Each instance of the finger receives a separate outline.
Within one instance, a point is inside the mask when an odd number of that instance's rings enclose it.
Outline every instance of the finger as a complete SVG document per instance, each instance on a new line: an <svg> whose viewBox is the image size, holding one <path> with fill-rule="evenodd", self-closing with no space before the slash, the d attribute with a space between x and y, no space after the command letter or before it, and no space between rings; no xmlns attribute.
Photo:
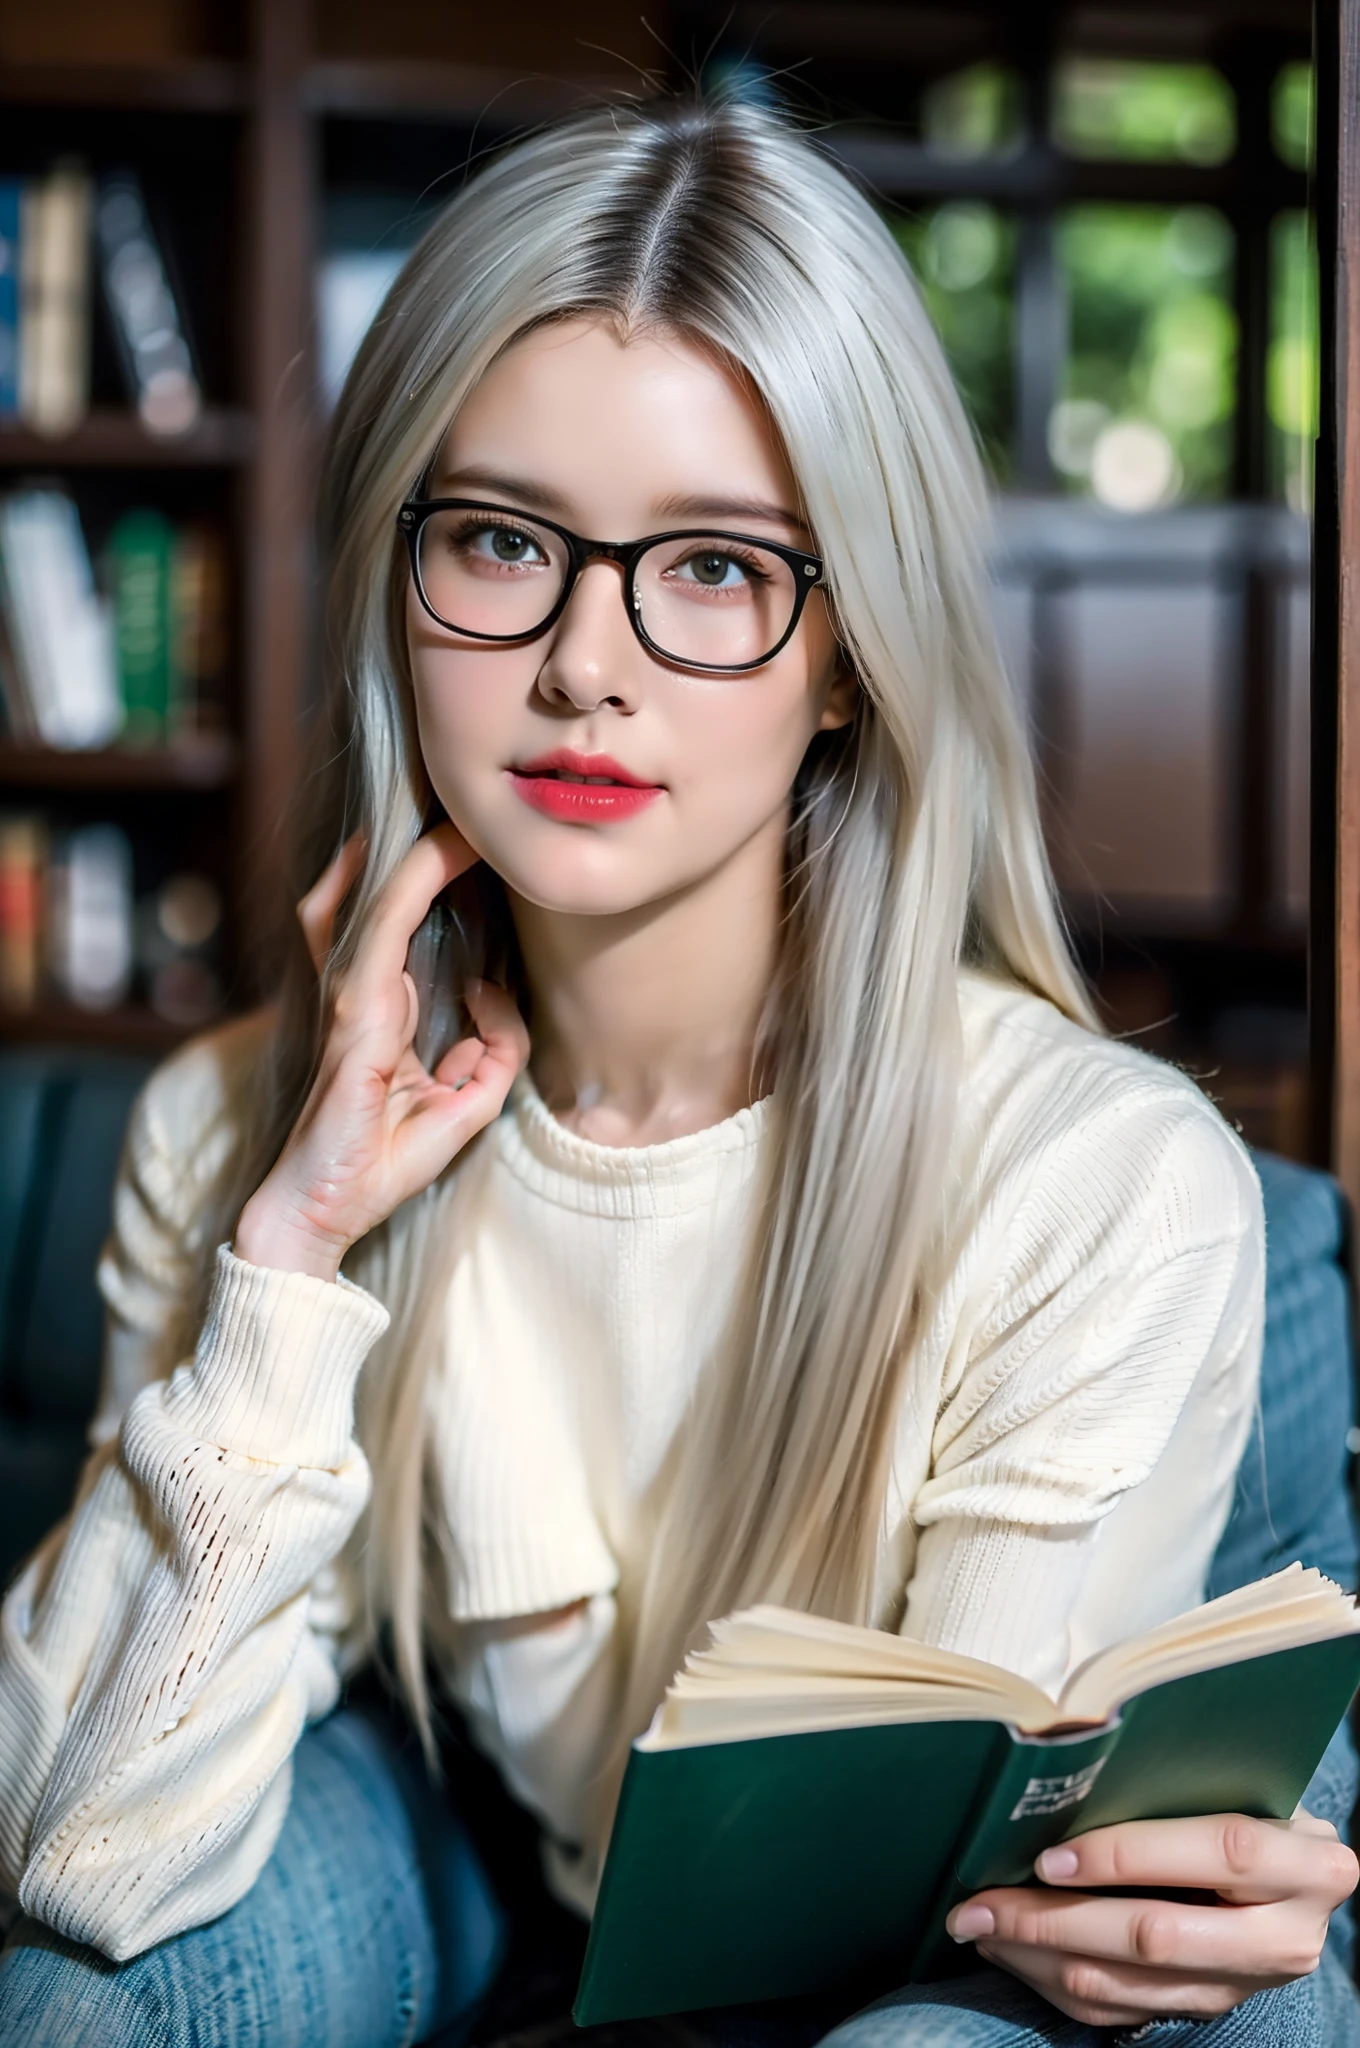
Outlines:
<svg viewBox="0 0 1360 2048"><path fill-rule="evenodd" d="M1264 1984L1211 1982L1183 1973L1146 1969L1074 1956L1040 1955L1023 1948L988 1942L977 1951L987 1960L1024 1981L1055 2007L1091 2027L1136 2027L1156 2018L1183 2017L1208 2020L1240 2004Z"/></svg>
<svg viewBox="0 0 1360 2048"><path fill-rule="evenodd" d="M397 987L405 971L406 957L412 937L440 891L479 858L453 825L445 823L422 837L403 859L382 892L378 907L336 1001L336 1025L343 1033L351 1026L363 1029L379 998Z"/></svg>
<svg viewBox="0 0 1360 2048"><path fill-rule="evenodd" d="M1327 1925L1320 1911L1297 1911L1274 1904L1243 1906L1191 1903L1161 1898L1110 1898L1034 1887L986 1891L950 1914L947 1925L956 1938L1021 1945L1030 1950L1063 1952L1156 1969L1264 1977L1279 1982L1314 1968Z"/></svg>
<svg viewBox="0 0 1360 2048"><path fill-rule="evenodd" d="M1177 1820L1130 1822L1094 1830L1041 1854L1034 1868L1045 1883L1086 1888L1149 1886L1168 1890L1192 1888L1211 1890L1236 1903L1266 1902L1304 1895L1339 1901L1355 1888L1357 1860L1326 1825L1309 1816L1292 1824L1230 1814Z"/></svg>
<svg viewBox="0 0 1360 2048"><path fill-rule="evenodd" d="M402 1184L411 1188L426 1186L443 1171L465 1144L498 1116L520 1063L513 1035L506 1032L506 1045L494 1049L477 1039L464 1040L441 1061L436 1080L412 1091L412 1106L399 1131L397 1140Z"/></svg>
<svg viewBox="0 0 1360 2048"><path fill-rule="evenodd" d="M492 982L476 979L467 984L465 999L485 1052L489 1072L505 1072L507 1089L516 1074L527 1064L530 1048L528 1031L515 999L506 989Z"/></svg>
<svg viewBox="0 0 1360 2048"><path fill-rule="evenodd" d="M363 835L356 832L350 836L313 886L298 902L296 911L314 967L319 975L329 953L335 918L341 904L361 871L367 850L367 842Z"/></svg>

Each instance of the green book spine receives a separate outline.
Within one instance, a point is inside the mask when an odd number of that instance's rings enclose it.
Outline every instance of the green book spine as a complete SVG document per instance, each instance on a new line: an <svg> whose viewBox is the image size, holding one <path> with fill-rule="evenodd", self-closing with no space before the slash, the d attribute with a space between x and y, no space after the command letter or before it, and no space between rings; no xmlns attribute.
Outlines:
<svg viewBox="0 0 1360 2048"><path fill-rule="evenodd" d="M1198 1673L1154 1688L1126 1704L1117 1722L1104 1731L1043 1739L1015 1737L1012 1756L990 1790L985 1811L971 1827L951 1884L939 1901L913 1966L913 1982L951 1973L959 1952L943 1930L943 1920L958 1901L986 1887L1034 1882L1033 1860L1047 1846L1098 1827L1141 1818L1176 1818L1230 1811L1283 1820L1293 1813L1360 1680L1360 1638L1344 1637Z"/></svg>
<svg viewBox="0 0 1360 2048"><path fill-rule="evenodd" d="M956 1903L988 1885L1032 1883L1034 1858L1045 1848L1086 1827L1085 1808L1119 1740L1121 1729L1116 1723L1093 1731L1088 1728L1067 1735L1028 1737L1008 1728L1010 1748L1003 1767L989 1787L983 1807L971 1821L947 1883L934 1904L929 1926L912 1965L912 1981L927 1981L968 1966L972 1950L952 1943L943 1922Z"/></svg>
<svg viewBox="0 0 1360 2048"><path fill-rule="evenodd" d="M174 648L172 597L174 533L169 521L155 511L139 510L125 514L114 526L109 541L118 681L124 711L123 740L130 745L156 744L164 739L172 707Z"/></svg>

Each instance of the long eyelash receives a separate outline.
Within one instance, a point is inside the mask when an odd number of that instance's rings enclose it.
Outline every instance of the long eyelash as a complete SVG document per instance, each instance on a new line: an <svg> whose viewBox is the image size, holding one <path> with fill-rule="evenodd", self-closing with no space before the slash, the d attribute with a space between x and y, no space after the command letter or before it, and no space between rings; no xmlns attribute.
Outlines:
<svg viewBox="0 0 1360 2048"><path fill-rule="evenodd" d="M728 544L708 550L719 555L724 559L736 562L750 573L753 579L762 582L768 582L772 580L770 573L762 567L759 558L753 555L744 554L737 548ZM682 558L683 562L692 562L704 550L696 549L692 554Z"/></svg>
<svg viewBox="0 0 1360 2048"><path fill-rule="evenodd" d="M532 529L515 521L513 517L505 517L487 514L469 512L460 515L456 534L460 537L472 531L503 531L517 534L539 546L543 545Z"/></svg>

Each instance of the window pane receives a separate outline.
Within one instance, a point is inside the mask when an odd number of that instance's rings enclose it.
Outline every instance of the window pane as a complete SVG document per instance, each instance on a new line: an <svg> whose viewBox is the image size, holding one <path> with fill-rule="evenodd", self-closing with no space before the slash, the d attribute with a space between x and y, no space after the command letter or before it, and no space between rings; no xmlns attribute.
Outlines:
<svg viewBox="0 0 1360 2048"><path fill-rule="evenodd" d="M1015 74L998 65L981 63L942 78L926 88L921 100L921 134L932 154L964 159L1004 153L1017 147L1023 139L1020 86Z"/></svg>
<svg viewBox="0 0 1360 2048"><path fill-rule="evenodd" d="M1059 221L1059 255L1069 303L1069 348L1061 397L1050 420L1049 447L1056 468L1069 484L1123 510L1146 510L1179 500L1224 497L1230 486L1236 383L1237 325L1230 298L1234 245L1229 223L1213 208L1089 204L1069 208Z"/></svg>
<svg viewBox="0 0 1360 2048"><path fill-rule="evenodd" d="M1011 341L1014 246L1013 223L995 207L972 201L949 201L921 214L891 216L890 226L911 261L952 370L974 420L994 475L1002 481L1008 473L1012 407L1012 358Z"/></svg>
<svg viewBox="0 0 1360 2048"><path fill-rule="evenodd" d="M1058 65L1054 83L1053 121L1054 141L1079 157L1216 164L1230 157L1236 145L1236 100L1224 76L1210 66L1073 57Z"/></svg>
<svg viewBox="0 0 1360 2048"><path fill-rule="evenodd" d="M1314 120L1313 68L1309 62L1296 62L1283 66L1274 80L1271 101L1271 123L1272 139L1276 152L1285 163L1296 169L1310 170L1313 162Z"/></svg>
<svg viewBox="0 0 1360 2048"><path fill-rule="evenodd" d="M1314 441L1318 426L1320 367L1319 355L1317 250L1311 222L1302 210L1280 213L1272 223L1270 249L1271 286L1270 329L1266 370L1266 400L1269 428L1272 485L1277 495L1297 511L1311 510Z"/></svg>

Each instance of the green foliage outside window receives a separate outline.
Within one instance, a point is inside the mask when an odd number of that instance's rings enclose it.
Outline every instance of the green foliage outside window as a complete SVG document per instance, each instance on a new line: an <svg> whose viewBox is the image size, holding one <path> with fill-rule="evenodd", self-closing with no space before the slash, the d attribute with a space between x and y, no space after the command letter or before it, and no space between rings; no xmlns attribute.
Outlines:
<svg viewBox="0 0 1360 2048"><path fill-rule="evenodd" d="M1274 80L1271 98L1271 130L1273 145L1279 157L1292 168L1306 171L1312 168L1314 148L1314 99L1313 66L1305 60L1284 65Z"/></svg>
<svg viewBox="0 0 1360 2048"><path fill-rule="evenodd" d="M1012 297L1014 254L1013 223L995 207L976 201L949 201L922 214L890 216L889 224L913 266L926 304L940 334L947 359L969 409L994 476L1003 483L1008 473L1012 412Z"/></svg>
<svg viewBox="0 0 1360 2048"><path fill-rule="evenodd" d="M1005 153L1019 146L1023 138L1020 84L1016 75L998 64L980 63L941 78L924 90L921 106L921 134L926 146L936 155L965 159Z"/></svg>
<svg viewBox="0 0 1360 2048"><path fill-rule="evenodd" d="M1270 329L1266 368L1266 402L1270 439L1271 480L1276 493L1297 511L1311 510L1314 442L1318 427L1320 382L1317 249L1311 223L1304 212L1292 210L1278 215L1272 223L1270 249Z"/></svg>
<svg viewBox="0 0 1360 2048"><path fill-rule="evenodd" d="M1057 66L1053 89L1053 137L1059 145L1073 155L1088 158L1218 164L1228 160L1236 145L1236 106L1233 91L1220 72L1207 65L1149 62L1084 57L1067 59Z"/></svg>
<svg viewBox="0 0 1360 2048"><path fill-rule="evenodd" d="M1231 302L1234 237L1222 214L1202 206L1160 207L1100 203L1072 206L1059 220L1059 255L1069 303L1070 342L1061 395L1050 425L1050 452L1067 484L1133 511L1180 499L1215 499L1230 490L1238 328Z"/></svg>

